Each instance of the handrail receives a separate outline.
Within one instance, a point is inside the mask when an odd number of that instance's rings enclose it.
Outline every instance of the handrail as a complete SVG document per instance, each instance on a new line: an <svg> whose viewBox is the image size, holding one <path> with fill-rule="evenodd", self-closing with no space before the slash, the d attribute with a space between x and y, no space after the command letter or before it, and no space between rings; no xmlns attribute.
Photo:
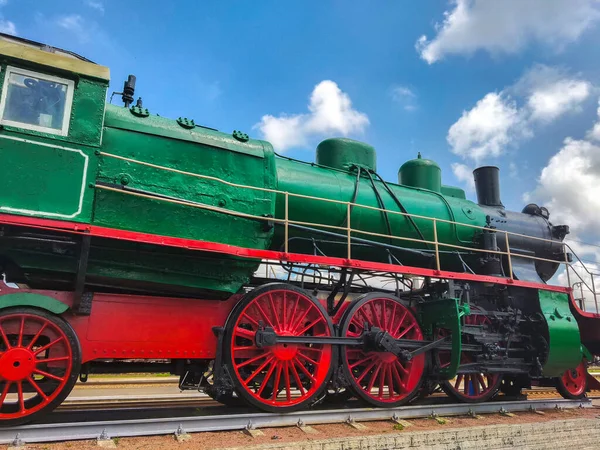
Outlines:
<svg viewBox="0 0 600 450"><path fill-rule="evenodd" d="M509 270L509 279L514 280L513 267L513 257L520 257L540 261L561 264L565 264L568 288L572 289L569 268L573 271L594 297L596 312L600 314L594 277L600 275L589 271L584 263L576 254L568 243L561 242L564 255L564 261L549 259L511 251L509 236L521 237L527 239L557 244L557 241L508 231L492 229L493 232L504 234L506 251L482 249L440 242L438 238L438 223L450 224L456 227L463 227L490 232L491 228L458 222L450 220L391 210L356 203L301 194L273 189L230 182L216 177L194 173L129 158L100 151L101 156L109 157L144 166L217 182L232 187L260 191L284 196L284 218L268 218L272 222L283 224L284 228L284 252L289 253L289 224L317 227L344 232L347 242L347 257L351 260L352 248L352 233L364 234L370 236L387 238L432 245L434 246L436 270L441 272L440 253L440 247L445 247L461 250L506 256ZM353 208L361 208L396 215L425 220L432 222L433 240L396 236L351 228L351 213ZM346 208L346 226L339 226L319 223L290 220L289 202L291 197L325 202L341 205ZM97 184L96 188L189 206L244 218L267 221L264 216L258 216L186 200L155 196L129 190L124 190ZM567 248L576 259L585 272L590 276L591 286L581 277L569 260Z"/></svg>

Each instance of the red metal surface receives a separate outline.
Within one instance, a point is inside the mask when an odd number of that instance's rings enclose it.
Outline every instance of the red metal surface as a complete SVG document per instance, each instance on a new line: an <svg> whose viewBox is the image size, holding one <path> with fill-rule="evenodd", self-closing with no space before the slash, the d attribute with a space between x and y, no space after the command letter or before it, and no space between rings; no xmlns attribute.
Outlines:
<svg viewBox="0 0 600 450"><path fill-rule="evenodd" d="M289 261L297 263L310 263L326 265L414 275L418 276L483 282L532 288L566 293L571 292L569 288L517 280L511 280L507 278L443 271L367 261L304 254L286 253L275 251L244 248L224 244L121 230L63 221L11 215L0 214L0 223L75 233L86 233L94 236L175 247L233 255L241 257Z"/></svg>
<svg viewBox="0 0 600 450"><path fill-rule="evenodd" d="M587 370L585 361L582 361L576 368L566 371L565 373L561 378L561 382L565 390L570 394L575 397L582 395L585 391L586 387Z"/></svg>
<svg viewBox="0 0 600 450"><path fill-rule="evenodd" d="M0 382L1 389L0 400L0 420L20 419L31 415L51 404L65 387L69 379L73 364L73 354L70 342L66 335L55 323L41 316L23 313L14 313L0 317Z"/></svg>
<svg viewBox="0 0 600 450"><path fill-rule="evenodd" d="M239 385L253 398L262 404L279 407L289 407L298 405L310 399L327 381L332 361L332 347L328 345L310 345L281 344L271 347L257 348L255 342L255 335L260 322L274 329L279 336L331 336L331 331L326 317L310 298L292 290L267 290L250 301L239 314L232 330L231 351L234 375L239 381Z"/></svg>
<svg viewBox="0 0 600 450"><path fill-rule="evenodd" d="M476 374L470 373L462 374L459 372L454 382L448 381L443 382L446 392L450 391L450 395L462 401L469 402L475 402L485 400L497 391L501 379L501 375L480 373ZM463 318L466 325L482 325L490 322L486 316L477 313L477 308L473 307L470 315ZM438 352L440 367L444 368L450 365L451 352L444 350ZM461 364L467 364L474 361L472 356L465 352L461 353ZM447 334L447 330L439 330L437 335L441 337Z"/></svg>
<svg viewBox="0 0 600 450"><path fill-rule="evenodd" d="M357 390L362 391L363 396L376 402L393 404L400 403L413 393L420 382L424 371L426 355L422 354L415 357L410 361L403 363L392 352L367 352L362 349L348 346L343 350L344 362L351 373L353 386ZM405 339L422 340L423 336L420 328L412 312L401 303L390 298L372 298L365 302L344 319L345 336L355 338L362 335L365 323L388 332L395 339Z"/></svg>
<svg viewBox="0 0 600 450"><path fill-rule="evenodd" d="M225 301L125 295L96 293L93 298L91 316L78 316L68 312L62 316L72 326L80 341L82 353L82 362L104 358L152 359L173 358L202 358L211 359L215 357L217 341L211 327L223 326L229 313L240 297L235 295ZM12 293L34 292L38 294L50 296L68 305L73 303L73 293L50 291L1 288L0 296Z"/></svg>

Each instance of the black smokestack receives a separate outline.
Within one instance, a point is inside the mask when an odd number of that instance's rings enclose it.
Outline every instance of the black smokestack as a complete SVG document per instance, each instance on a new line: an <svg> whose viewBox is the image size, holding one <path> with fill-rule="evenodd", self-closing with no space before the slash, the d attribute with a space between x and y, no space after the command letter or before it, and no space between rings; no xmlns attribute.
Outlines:
<svg viewBox="0 0 600 450"><path fill-rule="evenodd" d="M500 199L499 172L499 168L494 166L484 166L474 170L474 179L477 196L478 204L488 206L505 208Z"/></svg>

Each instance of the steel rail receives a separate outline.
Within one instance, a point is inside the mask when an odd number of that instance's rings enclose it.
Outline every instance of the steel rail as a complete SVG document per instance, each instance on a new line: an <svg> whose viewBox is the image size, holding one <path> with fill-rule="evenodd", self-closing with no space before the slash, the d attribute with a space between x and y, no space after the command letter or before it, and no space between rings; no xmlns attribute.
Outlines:
<svg viewBox="0 0 600 450"><path fill-rule="evenodd" d="M495 402L470 404L424 405L385 409L362 408L356 409L316 410L282 414L259 413L227 415L219 415L112 421L56 423L28 425L0 429L0 444L52 442L74 440L105 439L120 437L179 434L192 432L225 431L249 429L341 423L424 418L434 416L444 416L531 411L535 410L588 408L593 406L590 399L580 400L546 400Z"/></svg>

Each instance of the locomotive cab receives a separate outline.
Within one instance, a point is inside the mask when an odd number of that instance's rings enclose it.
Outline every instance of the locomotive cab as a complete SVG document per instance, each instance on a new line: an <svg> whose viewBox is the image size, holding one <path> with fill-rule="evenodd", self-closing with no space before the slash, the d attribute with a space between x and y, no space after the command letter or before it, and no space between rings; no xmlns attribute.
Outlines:
<svg viewBox="0 0 600 450"><path fill-rule="evenodd" d="M93 194L88 187L96 169L94 152L101 144L106 94L109 80L109 70L73 53L5 35L0 35L0 53L3 57L0 67L0 174L4 188L0 194L0 212L42 216L80 221L90 220ZM24 179L20 168L25 168L28 176Z"/></svg>

